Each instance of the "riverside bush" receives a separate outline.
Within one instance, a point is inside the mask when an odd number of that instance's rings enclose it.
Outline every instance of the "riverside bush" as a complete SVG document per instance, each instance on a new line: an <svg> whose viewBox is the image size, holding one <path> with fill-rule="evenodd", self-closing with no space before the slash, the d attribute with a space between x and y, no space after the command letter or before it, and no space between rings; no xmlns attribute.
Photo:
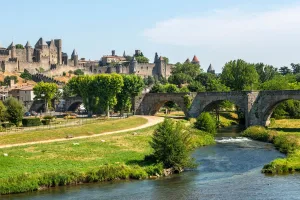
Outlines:
<svg viewBox="0 0 300 200"><path fill-rule="evenodd" d="M22 121L23 126L26 127L38 126L41 125L41 121L40 118L23 118Z"/></svg>
<svg viewBox="0 0 300 200"><path fill-rule="evenodd" d="M215 119L207 112L203 112L197 119L197 120L194 125L195 125L195 128L212 134L216 134L216 132L217 128Z"/></svg>
<svg viewBox="0 0 300 200"><path fill-rule="evenodd" d="M186 131L185 127L182 123L178 122L176 123L170 119L165 119L163 123L159 125L155 131L150 144L154 151L153 155L158 162L162 162L165 168L169 168L173 167L179 169L177 168L182 168L194 165L193 164L190 157L190 152L192 148L191 135L188 131Z"/></svg>
<svg viewBox="0 0 300 200"><path fill-rule="evenodd" d="M266 142L272 142L272 137L271 139L268 133L268 131L265 127L259 126L251 126L242 133L242 136L251 138L252 139L261 141Z"/></svg>
<svg viewBox="0 0 300 200"><path fill-rule="evenodd" d="M50 119L45 119L41 120L42 124L45 125L50 125Z"/></svg>

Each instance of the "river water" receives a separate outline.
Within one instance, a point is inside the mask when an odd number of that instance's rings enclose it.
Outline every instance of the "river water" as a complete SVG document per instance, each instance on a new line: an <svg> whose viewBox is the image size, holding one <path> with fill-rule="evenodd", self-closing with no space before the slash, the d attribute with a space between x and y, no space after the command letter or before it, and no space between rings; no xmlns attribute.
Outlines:
<svg viewBox="0 0 300 200"><path fill-rule="evenodd" d="M187 171L181 174L155 180L133 181L122 181L94 184L88 184L76 186L61 187L43 191L7 196L6 197L12 199L27 199L34 200L41 199L45 200L60 199L68 200L79 199L126 199L130 200L157 199L223 199L239 199L248 200L260 199L264 200L269 199L287 200L300 199L300 174L296 174L283 176L267 176L260 173L262 166L276 158L284 157L284 155L275 150L272 145L255 141L240 137L234 129L222 129L216 139L217 145L201 148L196 150L193 155L199 165L197 169L191 171Z"/></svg>

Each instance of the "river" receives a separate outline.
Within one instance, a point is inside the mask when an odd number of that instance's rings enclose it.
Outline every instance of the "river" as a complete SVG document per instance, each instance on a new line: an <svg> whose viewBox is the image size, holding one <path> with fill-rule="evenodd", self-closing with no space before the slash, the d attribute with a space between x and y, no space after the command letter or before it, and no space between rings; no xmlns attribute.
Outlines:
<svg viewBox="0 0 300 200"><path fill-rule="evenodd" d="M260 173L262 166L276 158L284 157L284 155L275 150L272 145L240 137L234 129L222 129L216 138L217 144L213 146L204 147L196 150L193 155L199 165L197 169L191 171L187 171L181 174L155 180L133 181L119 181L95 184L90 184L53 188L48 190L7 196L6 197L10 199L26 199L35 200L40 199L45 200L62 199L66 200L83 199L87 200L92 199L126 199L130 200L159 199L208 199L212 200L217 199L239 199L248 200L261 199L263 200L272 199L285 200L300 199L300 174L295 174L283 176L268 176Z"/></svg>

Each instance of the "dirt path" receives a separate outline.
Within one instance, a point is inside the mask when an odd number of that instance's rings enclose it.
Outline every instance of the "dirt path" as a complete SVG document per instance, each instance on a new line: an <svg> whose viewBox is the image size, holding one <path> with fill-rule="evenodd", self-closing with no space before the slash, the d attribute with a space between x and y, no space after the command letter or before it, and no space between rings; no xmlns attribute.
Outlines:
<svg viewBox="0 0 300 200"><path fill-rule="evenodd" d="M137 127L133 128L116 131L111 132L107 132L93 135L87 136L80 136L72 138L66 138L47 140L39 141L23 143L16 144L2 145L1 144L0 149L5 148L20 146L30 145L47 143L65 141L67 141L81 139L97 137L105 135L108 135L117 133L121 133L125 132L134 131L149 127L153 126L159 123L163 122L164 118L163 117L149 116L140 116L148 120L148 122L147 123Z"/></svg>

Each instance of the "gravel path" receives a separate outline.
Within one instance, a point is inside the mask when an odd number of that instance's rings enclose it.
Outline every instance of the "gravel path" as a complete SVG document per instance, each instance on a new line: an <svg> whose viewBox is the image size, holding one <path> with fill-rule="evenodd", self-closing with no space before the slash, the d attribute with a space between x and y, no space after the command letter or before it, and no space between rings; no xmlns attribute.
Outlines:
<svg viewBox="0 0 300 200"><path fill-rule="evenodd" d="M133 128L116 131L110 132L106 132L98 134L87 136L81 136L70 138L66 138L47 140L39 141L23 143L16 144L2 145L1 144L0 149L5 148L20 146L22 146L38 144L48 143L55 142L67 141L81 139L97 137L105 135L108 135L117 133L121 133L125 132L134 131L142 129L153 126L159 123L163 122L164 118L163 117L149 116L140 116L148 120L148 122L147 123L137 127Z"/></svg>

